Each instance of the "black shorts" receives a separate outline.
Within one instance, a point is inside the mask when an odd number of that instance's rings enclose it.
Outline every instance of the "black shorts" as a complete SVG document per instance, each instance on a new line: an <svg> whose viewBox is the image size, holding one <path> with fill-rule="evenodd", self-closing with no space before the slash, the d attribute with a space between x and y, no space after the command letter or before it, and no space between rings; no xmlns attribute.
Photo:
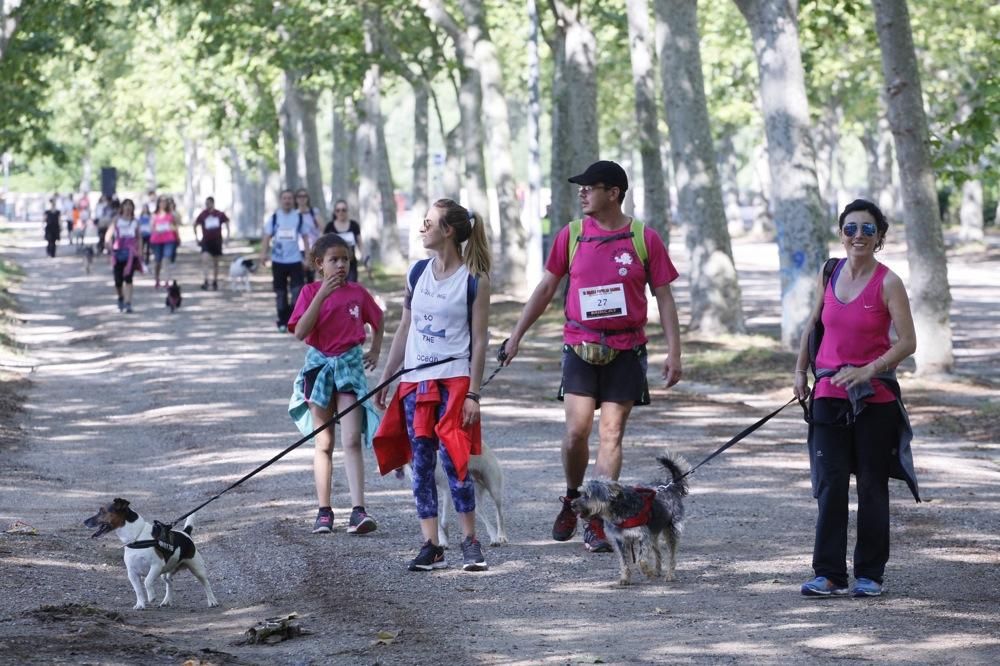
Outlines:
<svg viewBox="0 0 1000 666"><path fill-rule="evenodd" d="M317 378L324 366L317 366L303 373L304 387L303 393L306 400L310 399ZM335 384L331 391L331 395L333 395L339 391Z"/></svg>
<svg viewBox="0 0 1000 666"><path fill-rule="evenodd" d="M221 238L217 239L203 239L201 243L201 252L206 253L213 257L219 257L223 255L223 243Z"/></svg>
<svg viewBox="0 0 1000 666"><path fill-rule="evenodd" d="M569 345L563 345L562 380L557 398L562 402L565 394L581 395L594 398L598 406L603 401L622 403L632 402L636 407L651 404L646 376L648 360L644 345L620 352L614 360L605 365L593 365L579 358Z"/></svg>

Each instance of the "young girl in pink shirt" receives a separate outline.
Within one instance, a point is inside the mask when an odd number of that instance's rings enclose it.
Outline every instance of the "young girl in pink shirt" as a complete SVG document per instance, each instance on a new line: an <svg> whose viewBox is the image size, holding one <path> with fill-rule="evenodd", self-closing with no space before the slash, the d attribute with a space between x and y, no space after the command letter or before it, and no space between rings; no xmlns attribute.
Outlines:
<svg viewBox="0 0 1000 666"><path fill-rule="evenodd" d="M372 370L377 366L383 334L383 313L370 294L359 284L346 282L350 261L350 249L345 241L335 234L323 234L311 247L312 264L322 279L303 286L288 323L288 330L308 345L304 366L296 378L288 411L301 432L307 434L353 404L369 391L364 369ZM380 420L369 402L347 414L339 421L346 474L353 507L347 529L347 533L364 534L377 529L376 521L366 513L364 503L364 464L362 448L362 433L369 447ZM332 532L334 515L331 506L333 425L315 436L314 479L319 509L312 533ZM365 324L370 325L373 331L371 345L367 353L361 350L366 337Z"/></svg>

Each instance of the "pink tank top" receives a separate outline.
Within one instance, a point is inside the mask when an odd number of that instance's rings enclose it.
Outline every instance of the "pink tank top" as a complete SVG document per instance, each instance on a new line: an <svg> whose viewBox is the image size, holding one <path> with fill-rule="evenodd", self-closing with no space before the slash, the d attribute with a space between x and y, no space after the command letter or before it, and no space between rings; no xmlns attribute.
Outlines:
<svg viewBox="0 0 1000 666"><path fill-rule="evenodd" d="M836 369L844 365L865 366L892 347L888 332L891 325L890 313L883 300L883 280L889 268L879 262L868 283L859 295L848 303L841 302L836 295L834 289L837 278L846 260L842 260L825 290L822 317L825 330L817 355L816 368ZM848 399L846 389L831 385L829 378L823 378L817 383L815 397ZM865 401L872 403L895 402L895 395L877 379L873 384L876 393Z"/></svg>
<svg viewBox="0 0 1000 666"><path fill-rule="evenodd" d="M174 218L172 214L168 213L158 213L153 215L152 220L152 230L150 242L155 244L176 242L178 238L173 226Z"/></svg>

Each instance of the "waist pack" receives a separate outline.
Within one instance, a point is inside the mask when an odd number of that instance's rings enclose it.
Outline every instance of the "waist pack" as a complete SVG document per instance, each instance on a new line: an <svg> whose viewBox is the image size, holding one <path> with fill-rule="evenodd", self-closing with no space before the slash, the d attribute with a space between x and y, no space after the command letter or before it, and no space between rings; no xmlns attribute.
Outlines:
<svg viewBox="0 0 1000 666"><path fill-rule="evenodd" d="M580 359L592 365L602 366L611 363L618 355L620 351L599 343L585 342L576 344L567 345Z"/></svg>

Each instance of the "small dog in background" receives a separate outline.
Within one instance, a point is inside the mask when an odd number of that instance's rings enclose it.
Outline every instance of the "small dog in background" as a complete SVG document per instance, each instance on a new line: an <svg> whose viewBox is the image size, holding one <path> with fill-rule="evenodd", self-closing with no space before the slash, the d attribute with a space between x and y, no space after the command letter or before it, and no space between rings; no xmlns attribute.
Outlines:
<svg viewBox="0 0 1000 666"><path fill-rule="evenodd" d="M650 578L664 577L668 582L675 579L676 551L683 524L684 512L682 498L688 494L687 480L683 475L689 467L682 457L665 454L656 459L671 477L654 487L626 486L616 481L590 480L581 488L581 496L572 501L572 509L585 521L597 516L603 520L605 533L619 559L620 569L619 585L625 586L631 584L632 570L635 565ZM669 560L665 577L662 570L661 538L665 540L669 550Z"/></svg>
<svg viewBox="0 0 1000 666"><path fill-rule="evenodd" d="M244 291L248 293L251 292L250 275L256 273L258 266L258 262L254 259L241 256L232 261L229 268L229 277L230 289L233 291Z"/></svg>
<svg viewBox="0 0 1000 666"><path fill-rule="evenodd" d="M98 513L83 522L86 527L98 529L91 538L97 538L113 530L125 545L124 558L129 580L136 595L135 610L145 609L147 603L152 603L156 597L153 585L157 577L162 576L165 584L165 594L160 606L169 606L173 601L171 576L179 570L188 568L203 586L209 607L219 606L207 577L205 563L190 537L194 522L194 515L188 518L182 530L170 530L168 535L162 524L155 522L151 524L130 508L129 501L116 497L109 505L100 507Z"/></svg>
<svg viewBox="0 0 1000 666"><path fill-rule="evenodd" d="M83 245L82 238L77 248L76 252L82 257L85 271L87 275L91 274L92 266L95 254L95 248L91 245Z"/></svg>
<svg viewBox="0 0 1000 666"><path fill-rule="evenodd" d="M175 312L179 308L181 307L182 301L181 289L177 281L175 279L167 290L165 302L171 313Z"/></svg>

